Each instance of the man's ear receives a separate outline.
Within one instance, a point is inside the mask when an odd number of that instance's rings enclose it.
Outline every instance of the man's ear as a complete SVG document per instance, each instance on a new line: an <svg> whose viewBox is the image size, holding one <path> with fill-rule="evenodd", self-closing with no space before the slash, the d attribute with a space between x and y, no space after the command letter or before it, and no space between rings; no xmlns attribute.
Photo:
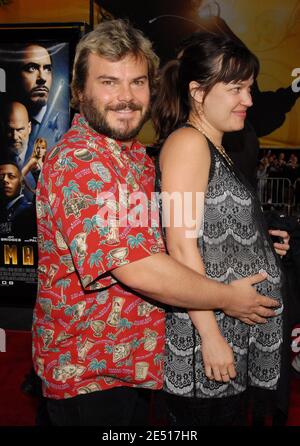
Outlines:
<svg viewBox="0 0 300 446"><path fill-rule="evenodd" d="M195 81L191 81L189 84L189 91L191 96L197 103L201 104L203 103L204 91L205 90L201 89L199 84Z"/></svg>

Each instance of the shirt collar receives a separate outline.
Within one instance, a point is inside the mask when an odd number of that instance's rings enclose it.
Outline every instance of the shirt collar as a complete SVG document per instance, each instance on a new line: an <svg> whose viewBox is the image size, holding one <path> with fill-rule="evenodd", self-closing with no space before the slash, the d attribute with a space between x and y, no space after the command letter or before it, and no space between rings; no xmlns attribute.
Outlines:
<svg viewBox="0 0 300 446"><path fill-rule="evenodd" d="M42 121L47 109L47 105L44 105L37 114L32 116L32 119L38 123L39 124L41 124Z"/></svg>
<svg viewBox="0 0 300 446"><path fill-rule="evenodd" d="M24 197L24 194L21 194L19 195L14 199L9 202L6 206L7 211L8 210L19 200L23 197Z"/></svg>

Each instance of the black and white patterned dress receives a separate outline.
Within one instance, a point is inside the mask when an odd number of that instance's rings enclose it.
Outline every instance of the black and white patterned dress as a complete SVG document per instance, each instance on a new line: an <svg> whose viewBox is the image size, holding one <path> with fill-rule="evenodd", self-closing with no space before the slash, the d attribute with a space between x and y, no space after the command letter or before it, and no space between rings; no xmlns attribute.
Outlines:
<svg viewBox="0 0 300 446"><path fill-rule="evenodd" d="M260 294L272 297L280 302L281 306L276 312L277 316L269 319L267 323L250 326L219 311L214 312L221 332L233 350L234 354L237 377L228 383L212 381L205 376L201 348L201 340L186 311L176 308L170 308L167 314L166 328L165 375L164 389L168 392L180 396L205 398L226 397L238 394L250 386L271 390L275 390L279 379L282 338L282 285L283 277L279 262L263 222L262 211L253 192L220 154L210 141L208 141L211 154L211 164L204 208L204 219L203 236L198 238L198 246L204 262L207 277L225 283L257 273L261 270L268 272L268 279L255 286ZM157 162L157 174L156 189L160 193L160 174Z"/></svg>

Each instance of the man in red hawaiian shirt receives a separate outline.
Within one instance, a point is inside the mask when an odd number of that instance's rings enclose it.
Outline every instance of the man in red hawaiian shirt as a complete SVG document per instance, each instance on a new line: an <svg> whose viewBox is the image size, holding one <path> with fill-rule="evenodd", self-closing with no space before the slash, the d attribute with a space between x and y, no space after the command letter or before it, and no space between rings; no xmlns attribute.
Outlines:
<svg viewBox="0 0 300 446"><path fill-rule="evenodd" d="M164 336L164 312L160 303L197 309L211 309L218 308L249 323L263 322L265 317L272 316L275 301L257 294L251 285L265 279L261 274L225 285L209 280L177 262L166 255L157 221L152 215L154 204L151 200L154 187L154 167L144 148L135 138L149 114L150 95L155 81L158 62L149 41L127 23L119 20L103 23L81 40L77 48L72 85L73 105L81 111L74 119L71 128L46 158L37 191L37 205L39 248L39 287L33 325L33 356L36 371L43 381L43 391L48 400L49 413L53 423L63 425L127 425L146 422L145 389L158 389L162 388Z"/></svg>

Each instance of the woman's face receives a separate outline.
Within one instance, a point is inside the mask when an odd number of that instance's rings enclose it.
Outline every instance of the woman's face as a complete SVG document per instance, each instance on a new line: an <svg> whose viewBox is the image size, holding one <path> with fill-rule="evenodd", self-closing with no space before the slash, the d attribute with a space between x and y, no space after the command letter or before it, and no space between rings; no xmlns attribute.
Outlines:
<svg viewBox="0 0 300 446"><path fill-rule="evenodd" d="M46 147L44 143L41 143L37 144L35 151L36 151L36 155L39 159L44 157L43 156L46 154Z"/></svg>
<svg viewBox="0 0 300 446"><path fill-rule="evenodd" d="M205 98L202 107L203 118L207 121L210 126L221 132L228 132L241 130L244 126L247 109L252 106L251 89L253 82L252 76L250 79L243 81L226 84L222 82L215 84Z"/></svg>

